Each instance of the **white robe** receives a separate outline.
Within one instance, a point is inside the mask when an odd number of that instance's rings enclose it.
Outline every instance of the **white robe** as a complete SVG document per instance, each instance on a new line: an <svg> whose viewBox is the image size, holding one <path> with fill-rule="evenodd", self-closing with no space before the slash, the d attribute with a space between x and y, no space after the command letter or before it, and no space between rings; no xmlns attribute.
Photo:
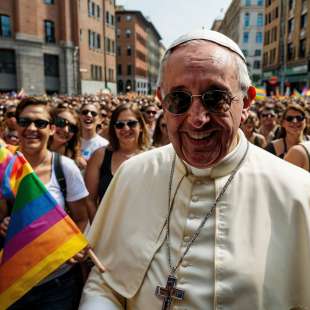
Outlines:
<svg viewBox="0 0 310 310"><path fill-rule="evenodd" d="M284 161L251 144L246 159L217 206L216 215L209 219L178 270L178 288L185 289L185 301L175 303L173 309L227 309L231 310L266 309L279 310L310 306L310 176L307 172ZM174 153L172 146L168 145L142 154L126 161L116 174L102 202L91 228L90 241L95 251L109 271L101 276L94 267L84 289L80 309L85 310L108 309L125 309L146 310L161 309L162 300L154 295L156 285L164 286L169 272L165 238L166 230L164 226L168 210L168 190L170 170ZM240 141L236 151L210 170L210 175L200 178L189 173L182 182L177 194L170 224L171 230L172 258L173 264L184 250L184 246L223 187L229 176L244 154L247 142L243 134L239 131ZM182 161L177 158L172 189L173 194L179 180L188 171Z"/></svg>

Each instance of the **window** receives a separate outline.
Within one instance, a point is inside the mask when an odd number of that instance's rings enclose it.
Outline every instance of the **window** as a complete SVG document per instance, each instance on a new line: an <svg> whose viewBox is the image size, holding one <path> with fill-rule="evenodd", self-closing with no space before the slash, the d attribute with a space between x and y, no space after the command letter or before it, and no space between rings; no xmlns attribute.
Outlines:
<svg viewBox="0 0 310 310"><path fill-rule="evenodd" d="M112 47L111 51L114 55L115 53L115 41L113 40L111 40L111 49Z"/></svg>
<svg viewBox="0 0 310 310"><path fill-rule="evenodd" d="M257 16L257 26L263 26L264 23L263 18L263 14L262 13L258 13Z"/></svg>
<svg viewBox="0 0 310 310"><path fill-rule="evenodd" d="M46 43L55 43L55 28L54 23L53 21L45 20L44 22L45 40Z"/></svg>
<svg viewBox="0 0 310 310"><path fill-rule="evenodd" d="M245 13L244 18L244 27L249 27L250 25L250 13L246 12L248 13Z"/></svg>
<svg viewBox="0 0 310 310"><path fill-rule="evenodd" d="M0 73L15 74L16 72L16 66L15 55L15 51L13 50L0 49Z"/></svg>
<svg viewBox="0 0 310 310"><path fill-rule="evenodd" d="M111 51L111 42L110 38L106 38L106 50L109 54Z"/></svg>
<svg viewBox="0 0 310 310"><path fill-rule="evenodd" d="M100 18L100 7L101 6L97 5L97 18Z"/></svg>
<svg viewBox="0 0 310 310"><path fill-rule="evenodd" d="M120 23L121 21L121 16L119 14L116 18L117 23Z"/></svg>
<svg viewBox="0 0 310 310"><path fill-rule="evenodd" d="M95 65L91 65L91 79L94 80L102 80L102 67L100 66Z"/></svg>
<svg viewBox="0 0 310 310"><path fill-rule="evenodd" d="M110 81L114 81L114 70L109 68L108 71L108 80Z"/></svg>
<svg viewBox="0 0 310 310"><path fill-rule="evenodd" d="M111 22L111 26L114 26L114 15L111 14L110 17Z"/></svg>
<svg viewBox="0 0 310 310"><path fill-rule="evenodd" d="M248 51L245 49L242 50L242 51L245 57L249 56L248 55Z"/></svg>
<svg viewBox="0 0 310 310"><path fill-rule="evenodd" d="M294 0L289 0L288 7L289 11L291 11L293 9L294 5Z"/></svg>
<svg viewBox="0 0 310 310"><path fill-rule="evenodd" d="M44 54L44 72L45 76L58 77L59 77L59 59L58 55Z"/></svg>
<svg viewBox="0 0 310 310"><path fill-rule="evenodd" d="M130 45L128 45L127 48L127 56L131 56L132 54L132 50Z"/></svg>
<svg viewBox="0 0 310 310"><path fill-rule="evenodd" d="M259 60L255 60L253 66L254 69L260 69L261 65Z"/></svg>
<svg viewBox="0 0 310 310"><path fill-rule="evenodd" d="M11 24L10 17L5 15L0 15L0 37L11 37Z"/></svg>
<svg viewBox="0 0 310 310"><path fill-rule="evenodd" d="M294 32L294 18L293 18L289 20L288 23L288 33L291 34L289 33Z"/></svg>
<svg viewBox="0 0 310 310"><path fill-rule="evenodd" d="M249 41L249 32L244 32L243 35L243 43L248 43Z"/></svg>
<svg viewBox="0 0 310 310"><path fill-rule="evenodd" d="M126 21L131 21L132 17L131 15L126 15Z"/></svg>
<svg viewBox="0 0 310 310"><path fill-rule="evenodd" d="M132 67L129 63L127 66L127 75L131 75L132 73Z"/></svg>
<svg viewBox="0 0 310 310"><path fill-rule="evenodd" d="M292 43L289 43L287 46L287 60L292 60L294 57L294 48Z"/></svg>
<svg viewBox="0 0 310 310"><path fill-rule="evenodd" d="M306 10L307 8L307 0L302 0L302 6L301 4L302 10L301 8L302 12Z"/></svg>
<svg viewBox="0 0 310 310"><path fill-rule="evenodd" d="M122 75L122 66L123 65L119 64L117 66L117 73L118 75Z"/></svg>
<svg viewBox="0 0 310 310"><path fill-rule="evenodd" d="M301 14L300 25L300 29L306 29L307 21L307 14L303 14L302 16Z"/></svg>
<svg viewBox="0 0 310 310"><path fill-rule="evenodd" d="M120 38L121 32L122 31L118 28L116 31L116 34L117 38Z"/></svg>
<svg viewBox="0 0 310 310"><path fill-rule="evenodd" d="M300 39L299 46L299 56L300 58L304 58L306 55L306 39L302 39L301 41Z"/></svg>
<svg viewBox="0 0 310 310"><path fill-rule="evenodd" d="M106 23L109 24L110 22L110 14L108 10L106 13Z"/></svg>
<svg viewBox="0 0 310 310"><path fill-rule="evenodd" d="M54 0L44 0L44 3L50 5L54 4Z"/></svg>
<svg viewBox="0 0 310 310"><path fill-rule="evenodd" d="M257 0L257 6L263 6L264 2L263 0Z"/></svg>
<svg viewBox="0 0 310 310"><path fill-rule="evenodd" d="M100 49L101 47L101 38L100 34L97 34L96 37L97 37L96 44L96 48Z"/></svg>
<svg viewBox="0 0 310 310"><path fill-rule="evenodd" d="M121 56L121 46L117 46L117 56Z"/></svg>
<svg viewBox="0 0 310 310"><path fill-rule="evenodd" d="M279 16L279 9L277 6L275 9L275 18L278 18Z"/></svg>
<svg viewBox="0 0 310 310"><path fill-rule="evenodd" d="M91 7L91 2L92 1L88 0L88 16L92 16Z"/></svg>
<svg viewBox="0 0 310 310"><path fill-rule="evenodd" d="M261 50L260 49L256 49L254 55L255 56L261 56Z"/></svg>
<svg viewBox="0 0 310 310"><path fill-rule="evenodd" d="M130 38L131 34L131 30L130 29L126 29L126 33L125 31L126 35L127 36L125 37Z"/></svg>
<svg viewBox="0 0 310 310"><path fill-rule="evenodd" d="M95 16L96 6L96 5L93 1L91 4L91 16Z"/></svg>
<svg viewBox="0 0 310 310"><path fill-rule="evenodd" d="M256 32L256 43L260 43L259 44L263 42L263 39L262 32Z"/></svg>
<svg viewBox="0 0 310 310"><path fill-rule="evenodd" d="M245 0L245 5L247 6L251 6L251 0Z"/></svg>

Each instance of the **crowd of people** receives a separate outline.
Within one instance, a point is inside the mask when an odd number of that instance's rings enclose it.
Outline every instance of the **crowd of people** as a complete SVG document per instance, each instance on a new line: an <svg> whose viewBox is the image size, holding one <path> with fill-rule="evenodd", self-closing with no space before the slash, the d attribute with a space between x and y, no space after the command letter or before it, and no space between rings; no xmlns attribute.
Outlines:
<svg viewBox="0 0 310 310"><path fill-rule="evenodd" d="M81 309L158 309L163 301L169 308L176 296L165 295L164 287L177 283L177 275L186 279L177 284L187 292L178 298L185 302L185 309L205 309L215 303L213 297L218 289L218 304L232 302L230 309L262 309L265 303L275 305L272 309L285 309L301 301L310 306L308 297L295 291L307 283L309 272L301 273L292 281L292 270L285 275L278 276L286 265L302 264L309 255L294 246L299 230L303 230L303 246L309 245L305 219L304 230L298 227L298 218L291 223L288 215L297 202L304 208L308 197L301 190L310 184L305 172L284 162L286 160L309 171L310 99L305 97L280 99L276 98L255 101L255 93L246 72L243 54L236 44L221 34L208 31L182 38L168 50L162 64L162 75L156 96L141 96L134 94L115 96L107 93L95 95L14 98L4 94L0 96L0 142L14 152L21 151L38 176L57 201L68 213L82 231L89 231L91 243L108 269L103 281L94 267L87 281L82 298ZM86 257L83 250L36 286L8 309L15 310L39 306L47 310L52 301L54 309L77 309L88 271L77 267ZM0 208L0 236L5 238L10 219L13 201L4 201ZM218 197L211 211L205 215L204 204L213 204L214 197ZM227 290L212 287L214 280L231 288ZM278 264L280 258L287 257L294 248L296 256ZM221 269L215 270L214 256L223 263ZM224 205L233 206L235 214L227 213ZM253 200L253 193L260 192L260 201ZM240 301L230 302L233 294L237 300L240 292ZM251 219L253 212L257 217L256 225ZM289 185L290 178L301 183ZM202 224L189 222L202 218ZM219 212L218 219L212 216L212 212ZM231 182L227 197L222 198ZM281 159L272 156L260 149L266 150ZM208 224L206 233L204 226L208 219ZM279 240L288 246L278 245ZM281 213L283 222L276 215ZM239 192L246 187L247 193ZM205 245L208 250L200 252Z"/></svg>

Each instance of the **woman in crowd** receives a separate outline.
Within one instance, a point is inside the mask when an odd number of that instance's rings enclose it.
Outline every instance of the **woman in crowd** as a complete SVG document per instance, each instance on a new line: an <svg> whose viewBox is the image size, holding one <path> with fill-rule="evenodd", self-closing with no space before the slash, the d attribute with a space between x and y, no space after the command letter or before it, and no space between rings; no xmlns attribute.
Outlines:
<svg viewBox="0 0 310 310"><path fill-rule="evenodd" d="M55 126L53 123L49 107L48 102L37 98L29 97L21 100L16 110L17 128L20 140L20 150L32 167L34 171L45 185L48 190L62 208L67 204L71 216L82 232L88 223L87 209L85 206L88 193L81 174L74 161L64 156L62 158L62 168L66 183L66 197L63 196L63 192L57 180L55 173L54 153L50 152L47 148L49 137L55 133ZM47 277L9 308L10 310L27 309L51 309L51 302L54 309L74 310L78 304L82 283L78 271L72 264L65 264ZM3 236L6 234L10 211L8 207L2 205L2 208L7 208L1 213L6 215L0 226L0 232ZM73 263L83 255L79 253L73 258L69 262Z"/></svg>
<svg viewBox="0 0 310 310"><path fill-rule="evenodd" d="M153 145L154 147L158 147L163 146L170 143L167 130L167 125L164 116L163 111L161 111L156 121L156 124L153 137Z"/></svg>
<svg viewBox="0 0 310 310"><path fill-rule="evenodd" d="M109 185L113 176L120 165L126 160L135 155L148 149L149 145L149 141L146 126L143 117L137 108L133 107L129 102L118 106L112 113L112 114L109 126L109 138L110 144L108 148L100 148L95 152L88 162L85 174L85 180L93 205L93 216L95 213L98 205Z"/></svg>
<svg viewBox="0 0 310 310"><path fill-rule="evenodd" d="M152 141L156 123L156 117L158 109L155 103L148 103L144 105L143 105L141 109L141 111L143 114L149 136L150 141Z"/></svg>
<svg viewBox="0 0 310 310"><path fill-rule="evenodd" d="M281 125L281 137L278 139L273 141L267 145L266 150L279 157L283 158L291 147L305 141L305 140L309 140L309 136L304 135L304 131L306 126L306 117L304 109L300 105L296 104L289 104L285 110L282 116Z"/></svg>
<svg viewBox="0 0 310 310"><path fill-rule="evenodd" d="M84 103L80 109L81 133L81 144L82 156L87 162L91 156L98 148L108 146L108 141L104 138L97 134L97 125L100 124L100 116L99 118L100 109L98 105L94 103Z"/></svg>
<svg viewBox="0 0 310 310"><path fill-rule="evenodd" d="M245 135L250 142L260 147L265 148L267 144L266 141L265 137L262 135L257 133L256 130L258 123L258 118L256 114L256 113L251 111L248 117L245 122L241 125L241 129L242 129Z"/></svg>
<svg viewBox="0 0 310 310"><path fill-rule="evenodd" d="M53 122L55 126L55 133L51 137L49 141L49 149L53 151L66 156L72 159L77 162L80 156L80 148L79 119L78 114L74 110L67 108L57 108L52 111L52 116Z"/></svg>

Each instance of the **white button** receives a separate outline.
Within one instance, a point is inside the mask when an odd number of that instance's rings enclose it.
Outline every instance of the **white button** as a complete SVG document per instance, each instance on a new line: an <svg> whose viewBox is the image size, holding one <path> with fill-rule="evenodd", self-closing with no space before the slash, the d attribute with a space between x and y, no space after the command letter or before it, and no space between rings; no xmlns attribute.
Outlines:
<svg viewBox="0 0 310 310"><path fill-rule="evenodd" d="M192 199L193 202L197 202L199 200L198 196L193 196Z"/></svg>

